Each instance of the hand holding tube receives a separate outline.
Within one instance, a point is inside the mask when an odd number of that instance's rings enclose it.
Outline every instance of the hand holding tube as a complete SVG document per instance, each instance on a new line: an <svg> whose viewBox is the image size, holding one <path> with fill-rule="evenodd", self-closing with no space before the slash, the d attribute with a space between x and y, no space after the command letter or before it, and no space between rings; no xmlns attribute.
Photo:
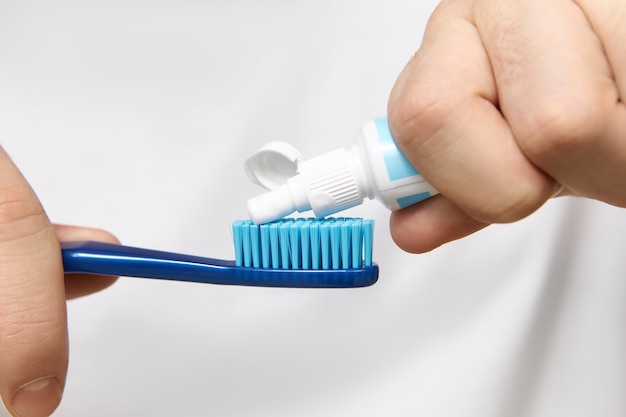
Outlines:
<svg viewBox="0 0 626 417"><path fill-rule="evenodd" d="M403 153L442 194L420 204L394 213L391 222L392 233L398 245L410 252L423 252L476 231L490 224L516 221L532 213L555 194L573 194L603 201L616 206L626 207L626 108L622 102L626 89L626 62L622 46L626 36L623 18L626 14L626 4L618 0L598 2L543 1L535 0L520 2L489 0L474 0L469 2L443 1L430 19L420 48L398 79L389 100L389 120L392 133Z"/></svg>

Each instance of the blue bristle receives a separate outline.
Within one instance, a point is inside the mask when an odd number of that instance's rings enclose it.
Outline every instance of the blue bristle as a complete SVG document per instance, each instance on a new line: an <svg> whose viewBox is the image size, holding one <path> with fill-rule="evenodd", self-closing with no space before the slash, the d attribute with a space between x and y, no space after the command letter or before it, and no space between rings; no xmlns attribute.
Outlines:
<svg viewBox="0 0 626 417"><path fill-rule="evenodd" d="M330 241L331 241L331 235L330 231L331 227L330 223L326 222L320 225L320 242L321 264L321 269L330 269L331 265L331 257L332 257Z"/></svg>
<svg viewBox="0 0 626 417"><path fill-rule="evenodd" d="M300 237L302 269L311 269L311 252L310 221L305 220L301 224Z"/></svg>
<svg viewBox="0 0 626 417"><path fill-rule="evenodd" d="M243 233L242 229L244 221L241 220L234 222L232 226L234 247L235 247L235 254L236 266L240 267L243 266Z"/></svg>
<svg viewBox="0 0 626 417"><path fill-rule="evenodd" d="M331 269L337 269L341 268L341 246L340 242L341 236L341 224L334 221L331 225L330 247L331 253Z"/></svg>
<svg viewBox="0 0 626 417"><path fill-rule="evenodd" d="M252 258L251 252L252 250L252 246L250 240L250 230L251 224L247 222L242 225L242 234L243 256L243 266L248 267L252 266L251 258Z"/></svg>
<svg viewBox="0 0 626 417"><path fill-rule="evenodd" d="M289 269L290 265L289 256L290 255L289 248L290 250L289 241L289 228L282 224L279 227L279 242L281 257L281 269Z"/></svg>
<svg viewBox="0 0 626 417"><path fill-rule="evenodd" d="M363 225L363 240L364 250L363 261L365 267L371 266L373 262L373 246L374 224L374 220L364 220Z"/></svg>
<svg viewBox="0 0 626 417"><path fill-rule="evenodd" d="M261 255L261 266L264 268L269 268L270 266L271 253L270 244L270 229L269 225L265 224L260 226L260 233Z"/></svg>
<svg viewBox="0 0 626 417"><path fill-rule="evenodd" d="M351 268L357 268L361 266L363 255L363 222L355 222L351 228L352 253Z"/></svg>
<svg viewBox="0 0 626 417"><path fill-rule="evenodd" d="M355 269L372 266L373 235L374 221L357 218L330 218L326 219L285 219L265 225L258 226L247 220L233 222L233 240L235 247L235 262L237 266L278 269Z"/></svg>
<svg viewBox="0 0 626 417"><path fill-rule="evenodd" d="M344 270L350 268L350 261L352 257L352 249L350 246L350 239L352 236L351 230L352 222L348 220L340 224L341 230L341 266Z"/></svg>
<svg viewBox="0 0 626 417"><path fill-rule="evenodd" d="M271 268L277 269L280 265L280 259L279 236L279 226L276 222L269 225L270 229L270 244Z"/></svg>
<svg viewBox="0 0 626 417"><path fill-rule="evenodd" d="M301 245L300 236L300 225L296 222L294 222L289 225L290 256L291 264L291 269L300 269L301 256L300 249Z"/></svg>
<svg viewBox="0 0 626 417"><path fill-rule="evenodd" d="M321 257L320 253L321 249L320 226L319 222L311 221L309 226L310 234L311 263L311 269L315 270L320 269L321 263Z"/></svg>
<svg viewBox="0 0 626 417"><path fill-rule="evenodd" d="M260 258L261 258L260 235L260 228L256 227L250 226L249 231L250 229L250 241L251 249L252 267L260 267L261 263Z"/></svg>

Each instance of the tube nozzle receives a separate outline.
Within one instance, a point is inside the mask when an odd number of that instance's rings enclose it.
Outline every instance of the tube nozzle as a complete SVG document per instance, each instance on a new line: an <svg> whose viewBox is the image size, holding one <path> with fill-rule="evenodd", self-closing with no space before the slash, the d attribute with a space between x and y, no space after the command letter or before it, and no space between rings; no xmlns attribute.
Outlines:
<svg viewBox="0 0 626 417"><path fill-rule="evenodd" d="M250 219L257 225L271 222L282 218L292 213L296 210L288 185L285 184L277 188L250 199L247 204L248 212Z"/></svg>

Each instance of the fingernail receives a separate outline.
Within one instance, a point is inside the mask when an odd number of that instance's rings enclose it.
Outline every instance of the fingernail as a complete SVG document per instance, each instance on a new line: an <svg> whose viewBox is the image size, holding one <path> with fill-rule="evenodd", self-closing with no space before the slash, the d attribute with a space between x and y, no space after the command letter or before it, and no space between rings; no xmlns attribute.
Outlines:
<svg viewBox="0 0 626 417"><path fill-rule="evenodd" d="M13 396L12 407L17 417L45 417L50 416L60 403L62 392L59 380L54 377L48 377L33 381L21 387Z"/></svg>

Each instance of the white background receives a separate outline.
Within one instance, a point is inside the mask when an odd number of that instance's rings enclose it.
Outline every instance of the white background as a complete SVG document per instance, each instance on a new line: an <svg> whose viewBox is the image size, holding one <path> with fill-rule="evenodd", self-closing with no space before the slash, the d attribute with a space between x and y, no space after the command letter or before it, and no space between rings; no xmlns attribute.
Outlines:
<svg viewBox="0 0 626 417"><path fill-rule="evenodd" d="M625 274L626 215L619 209L580 200L564 199L552 202L521 223L496 226L426 255L408 255L395 247L388 234L388 213L375 201L347 213L377 219L375 258L381 269L380 282L369 289L331 291L240 288L123 278L110 290L68 303L71 353L65 399L55 415L72 417L151 416L430 416L625 416L626 281ZM243 170L243 159L271 140L289 141L308 157L355 142L362 121L385 114L387 96L398 73L416 50L435 1L367 0L269 1L116 0L0 1L0 143L12 156L39 195L52 221L108 228L126 244L228 259L233 257L229 223L246 216L245 202L262 190L248 182Z"/></svg>

